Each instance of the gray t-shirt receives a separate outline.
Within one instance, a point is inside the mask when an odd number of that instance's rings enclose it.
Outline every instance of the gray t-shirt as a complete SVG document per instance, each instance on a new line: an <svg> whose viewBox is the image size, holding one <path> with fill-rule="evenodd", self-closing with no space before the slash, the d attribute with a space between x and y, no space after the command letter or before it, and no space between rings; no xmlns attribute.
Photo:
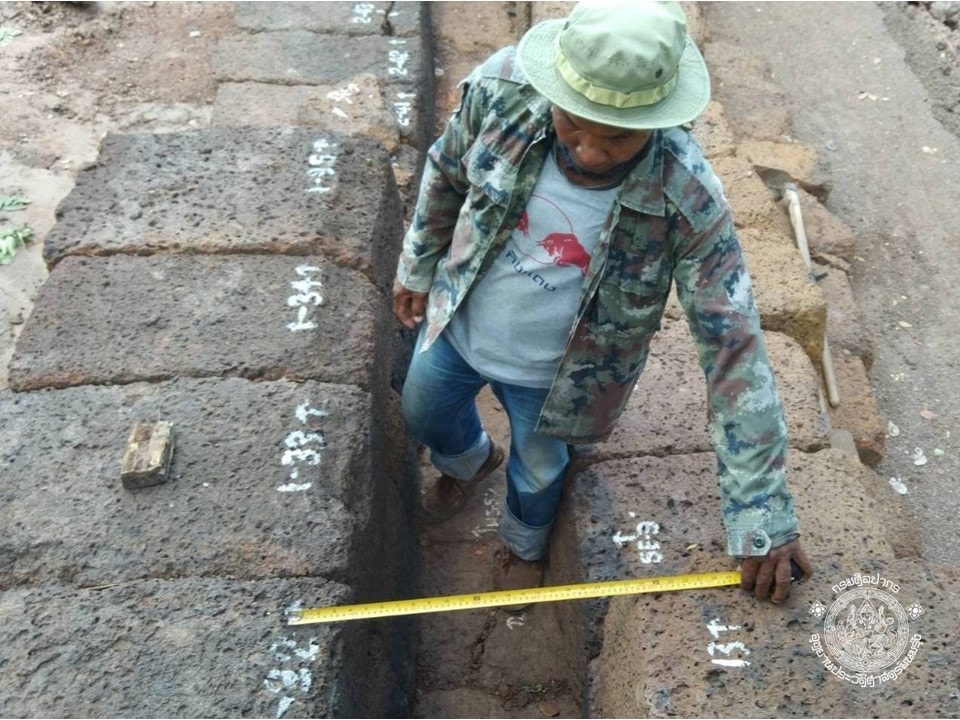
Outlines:
<svg viewBox="0 0 960 720"><path fill-rule="evenodd" d="M590 259L597 246L601 229L620 188L588 189L571 183L559 169L551 151L520 222L487 273L471 291L463 305L456 311L447 329L447 337L461 356L482 375L490 379L525 387L545 388L551 385L574 321Z"/></svg>

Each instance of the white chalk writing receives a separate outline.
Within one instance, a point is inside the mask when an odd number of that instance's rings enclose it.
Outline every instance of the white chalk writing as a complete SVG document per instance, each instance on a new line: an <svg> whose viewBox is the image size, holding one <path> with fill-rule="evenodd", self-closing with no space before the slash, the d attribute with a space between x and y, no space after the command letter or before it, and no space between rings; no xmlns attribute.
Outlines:
<svg viewBox="0 0 960 720"><path fill-rule="evenodd" d="M354 15L352 18L352 22L356 24L372 24L372 15L376 10L375 4L370 3L356 3L353 9Z"/></svg>
<svg viewBox="0 0 960 720"><path fill-rule="evenodd" d="M278 695L284 693L278 703L277 718L281 718L294 702L296 693L305 694L311 689L313 677L310 668L302 667L302 663L315 661L320 654L320 647L316 638L310 638L307 648L300 648L297 641L282 636L279 641L272 644L270 650L273 655L276 666L268 671L263 681L264 686L268 692Z"/></svg>
<svg viewBox="0 0 960 720"><path fill-rule="evenodd" d="M636 525L636 532L629 534L615 533L612 539L614 543L621 547L626 543L635 542L640 555L640 561L645 564L654 564L662 562L661 543L653 537L660 533L660 527L658 523L651 521L642 521Z"/></svg>
<svg viewBox="0 0 960 720"><path fill-rule="evenodd" d="M311 407L309 402L304 402L295 409L294 413L300 423L307 427L308 432L298 429L289 433L284 440L285 449L281 456L280 462L281 466L290 468L288 482L280 485L276 488L278 492L304 492L312 487L312 482L298 482L302 465L319 466L322 460L322 451L326 448L324 432L314 426L318 424L313 418L325 418L330 414L325 411Z"/></svg>
<svg viewBox="0 0 960 720"><path fill-rule="evenodd" d="M321 281L312 279L311 274L320 272L320 268L315 266L301 265L294 270L301 279L289 282L295 293L286 298L288 307L297 308L297 319L293 322L289 323L285 326L292 332L316 329L317 324L309 319L311 309L322 304L323 298L319 291L322 286Z"/></svg>
<svg viewBox="0 0 960 720"><path fill-rule="evenodd" d="M737 631L742 629L742 625L727 625L721 622L720 617L715 617L706 623L706 627L713 639L706 648L713 664L723 667L740 668L750 666L750 661L743 659L752 653L742 641L717 642L721 633ZM714 657L719 654L728 657Z"/></svg>
<svg viewBox="0 0 960 720"><path fill-rule="evenodd" d="M397 50L390 50L388 54L388 61L392 64L388 69L388 74L393 75L404 76L408 75L408 71L405 66L408 61L410 56L409 52Z"/></svg>
<svg viewBox="0 0 960 720"><path fill-rule="evenodd" d="M397 92L398 100L393 103L394 110L398 123L402 127L409 127L411 120L411 116L413 105L412 100L416 98L416 93Z"/></svg>
<svg viewBox="0 0 960 720"><path fill-rule="evenodd" d="M324 138L320 138L313 143L312 152L308 157L308 166L307 174L313 183L307 187L306 192L323 194L331 191L333 189L325 184L327 178L335 175L334 165L338 156L330 152L339 145L331 142Z"/></svg>

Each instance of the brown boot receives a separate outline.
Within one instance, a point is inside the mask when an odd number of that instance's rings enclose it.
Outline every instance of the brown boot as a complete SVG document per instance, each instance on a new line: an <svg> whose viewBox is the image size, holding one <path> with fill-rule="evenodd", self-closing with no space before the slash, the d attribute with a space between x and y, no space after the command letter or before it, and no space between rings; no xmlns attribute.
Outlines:
<svg viewBox="0 0 960 720"><path fill-rule="evenodd" d="M441 521L451 517L462 509L469 497L480 481L500 466L504 457L503 450L491 440L488 458L474 476L469 480L461 481L442 474L437 482L422 495L420 505L424 515L423 520L428 523Z"/></svg>
<svg viewBox="0 0 960 720"><path fill-rule="evenodd" d="M494 585L496 590L519 590L542 587L544 579L544 565L542 561L526 561L517 556L505 546L502 546L494 552L498 563L497 573ZM500 609L509 612L519 612L527 608L531 604L522 602L517 604L500 606Z"/></svg>

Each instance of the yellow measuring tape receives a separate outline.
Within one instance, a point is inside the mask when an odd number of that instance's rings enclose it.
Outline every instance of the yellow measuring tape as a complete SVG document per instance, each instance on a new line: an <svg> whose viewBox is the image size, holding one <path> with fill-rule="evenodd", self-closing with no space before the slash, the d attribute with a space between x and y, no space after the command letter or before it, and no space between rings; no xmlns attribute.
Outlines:
<svg viewBox="0 0 960 720"><path fill-rule="evenodd" d="M739 571L729 571L644 578L478 593L307 609L291 612L288 618L288 625L301 625L427 613L583 599L612 596L701 589L739 585L741 575Z"/></svg>

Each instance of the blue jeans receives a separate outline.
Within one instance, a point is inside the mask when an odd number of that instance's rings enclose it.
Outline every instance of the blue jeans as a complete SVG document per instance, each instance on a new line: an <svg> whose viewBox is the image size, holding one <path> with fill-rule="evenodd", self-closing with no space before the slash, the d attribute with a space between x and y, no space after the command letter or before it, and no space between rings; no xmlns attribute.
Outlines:
<svg viewBox="0 0 960 720"><path fill-rule="evenodd" d="M549 536L560 502L565 471L571 457L564 441L539 435L534 430L549 389L519 387L484 378L465 361L442 334L424 354L420 352L423 333L417 343L403 389L402 403L405 420L412 436L431 450L431 462L441 473L459 480L471 479L488 458L491 440L484 430L475 403L476 394L488 383L508 415L511 431L511 446L506 470L507 493L499 535L513 553L525 560L539 560L546 552Z"/></svg>

